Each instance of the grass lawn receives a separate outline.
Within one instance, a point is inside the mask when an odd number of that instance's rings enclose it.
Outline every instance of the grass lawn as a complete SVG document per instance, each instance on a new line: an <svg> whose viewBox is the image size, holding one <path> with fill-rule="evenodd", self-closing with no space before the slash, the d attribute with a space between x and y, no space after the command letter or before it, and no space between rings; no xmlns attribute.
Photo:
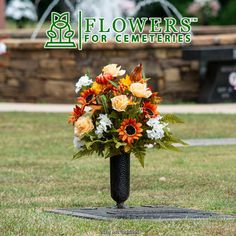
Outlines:
<svg viewBox="0 0 236 236"><path fill-rule="evenodd" d="M96 206L113 206L109 191L109 165L108 160L101 159L95 157L72 161L73 148L71 144L73 130L66 122L67 114L0 113L0 235L71 235L120 234L130 233L134 231L140 234L155 235L236 235L236 221L209 220L205 221L168 221L160 222L117 220L110 222L86 220L65 216L50 214L43 212L47 209L69 207ZM197 147L186 147L179 153L163 151L157 152L149 151L146 158L146 166L143 170L136 159L132 159L131 194L127 204L131 205L166 204L231 214L236 214L236 146ZM180 115L187 122L174 128L176 134L183 138L236 137L235 115L214 115ZM158 181L161 176L166 177L166 182Z"/></svg>

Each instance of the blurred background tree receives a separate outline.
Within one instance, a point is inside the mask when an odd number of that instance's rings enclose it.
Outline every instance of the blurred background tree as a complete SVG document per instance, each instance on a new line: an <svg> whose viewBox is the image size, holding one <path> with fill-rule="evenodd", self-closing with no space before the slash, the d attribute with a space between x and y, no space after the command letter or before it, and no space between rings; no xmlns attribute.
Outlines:
<svg viewBox="0 0 236 236"><path fill-rule="evenodd" d="M230 25L236 24L236 0L219 0L220 4L221 4L221 8L217 17L210 17L208 23L208 24L213 25ZM161 6L160 3L154 3L141 9L138 14L139 17L144 16L158 16L162 17L166 16L165 12ZM190 16L187 12L187 10L189 6L193 1L194 0L169 0L181 13L182 15L186 16ZM143 0L136 0L137 3Z"/></svg>

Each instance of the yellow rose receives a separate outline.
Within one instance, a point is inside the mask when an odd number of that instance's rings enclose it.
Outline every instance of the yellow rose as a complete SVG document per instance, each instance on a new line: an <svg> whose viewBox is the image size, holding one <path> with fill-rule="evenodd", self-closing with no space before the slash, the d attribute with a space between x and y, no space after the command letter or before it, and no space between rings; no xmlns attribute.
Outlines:
<svg viewBox="0 0 236 236"><path fill-rule="evenodd" d="M125 111L125 110L129 103L129 100L127 96L125 95L118 95L120 96L115 96L115 97L111 99L112 103L112 108L117 111L120 112Z"/></svg>
<svg viewBox="0 0 236 236"><path fill-rule="evenodd" d="M92 122L91 118L83 116L79 118L75 123L74 132L76 136L80 138L84 136L87 132L88 133L94 129L94 126Z"/></svg>
<svg viewBox="0 0 236 236"><path fill-rule="evenodd" d="M130 79L130 78L127 74L126 77L121 79L120 78L119 84L123 85L129 88L132 82Z"/></svg>
<svg viewBox="0 0 236 236"><path fill-rule="evenodd" d="M92 87L91 87L94 91L95 89L96 94L100 94L103 90L105 87L103 84L100 84L96 82L93 82Z"/></svg>
<svg viewBox="0 0 236 236"><path fill-rule="evenodd" d="M141 98L147 98L151 96L152 94L152 92L147 88L147 84L145 83L132 83L130 86L130 90L134 96Z"/></svg>
<svg viewBox="0 0 236 236"><path fill-rule="evenodd" d="M114 77L116 77L124 75L126 71L125 70L121 70L121 66L119 66L116 64L110 64L106 66L105 66L102 71L105 74L110 74Z"/></svg>

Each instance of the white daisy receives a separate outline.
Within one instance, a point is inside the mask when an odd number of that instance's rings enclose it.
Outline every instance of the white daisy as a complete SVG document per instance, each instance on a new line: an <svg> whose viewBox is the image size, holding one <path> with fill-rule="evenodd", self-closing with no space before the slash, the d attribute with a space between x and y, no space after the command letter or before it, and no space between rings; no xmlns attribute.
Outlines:
<svg viewBox="0 0 236 236"><path fill-rule="evenodd" d="M89 78L87 74L79 78L78 82L75 84L75 88L76 86L75 92L78 93L81 89L83 86L88 86L94 82Z"/></svg>
<svg viewBox="0 0 236 236"><path fill-rule="evenodd" d="M111 128L112 124L111 120L108 118L107 114L100 114L98 118L99 122L99 124L96 129L95 132L98 137L98 138L102 138L103 137L103 133L106 132L107 132L108 127Z"/></svg>

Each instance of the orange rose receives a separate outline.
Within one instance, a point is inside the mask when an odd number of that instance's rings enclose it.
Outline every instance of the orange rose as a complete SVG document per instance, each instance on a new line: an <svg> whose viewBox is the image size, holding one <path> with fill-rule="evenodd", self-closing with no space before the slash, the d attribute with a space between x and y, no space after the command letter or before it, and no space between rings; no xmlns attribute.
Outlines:
<svg viewBox="0 0 236 236"><path fill-rule="evenodd" d="M120 112L126 111L125 110L129 103L129 99L128 98L126 95L118 95L120 96L115 96L115 97L111 99L112 103L112 108L117 111Z"/></svg>
<svg viewBox="0 0 236 236"><path fill-rule="evenodd" d="M75 123L74 133L77 137L81 138L87 133L88 133L94 129L94 126L92 122L91 118L84 116L80 117Z"/></svg>
<svg viewBox="0 0 236 236"><path fill-rule="evenodd" d="M147 88L147 84L146 83L142 84L144 83L132 83L130 86L130 90L134 96L141 98L147 98L151 96L152 94L152 92Z"/></svg>

